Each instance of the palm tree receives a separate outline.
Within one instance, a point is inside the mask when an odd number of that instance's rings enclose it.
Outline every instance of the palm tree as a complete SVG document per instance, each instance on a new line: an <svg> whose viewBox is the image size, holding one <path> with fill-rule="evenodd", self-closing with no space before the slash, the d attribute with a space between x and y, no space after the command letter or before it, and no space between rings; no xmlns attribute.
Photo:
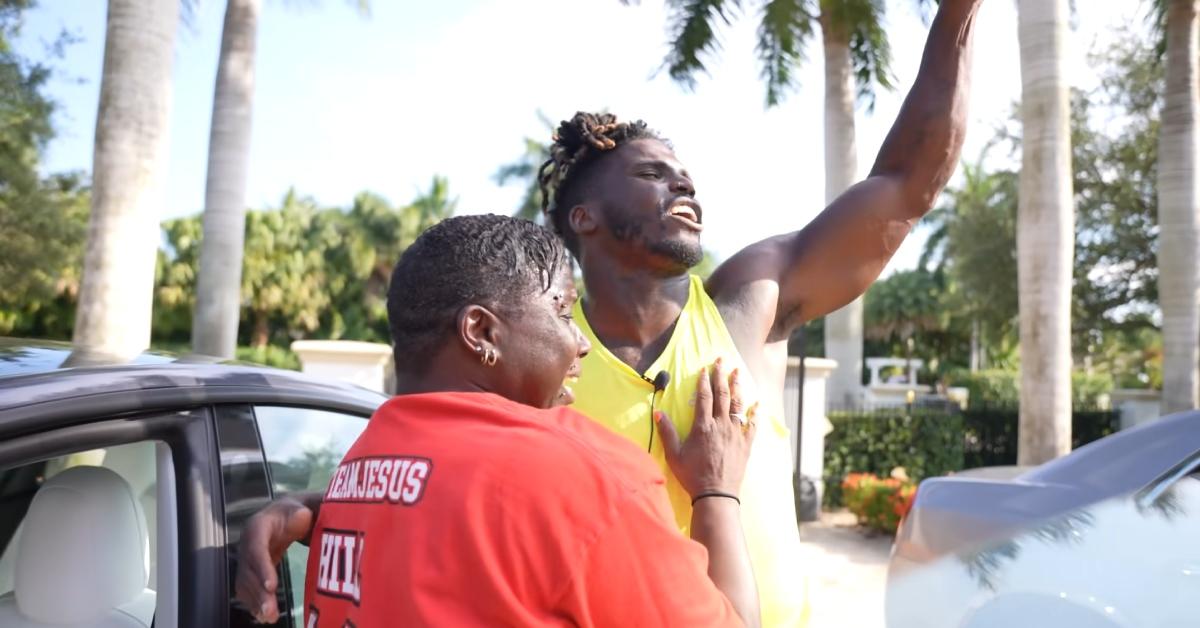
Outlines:
<svg viewBox="0 0 1200 628"><path fill-rule="evenodd" d="M907 363L905 371L910 371L915 341L920 334L946 328L945 309L941 295L945 290L938 276L920 267L916 270L902 271L872 285L864 296L865 312L865 333L867 337L878 340L898 342L903 346ZM913 385L915 381L906 383Z"/></svg>
<svg viewBox="0 0 1200 628"><path fill-rule="evenodd" d="M826 81L825 116L826 203L830 202L858 179L854 113L857 98L873 105L874 86L891 89L890 50L883 26L885 10L883 0L763 0L756 49L766 87L766 106L779 104L788 91L797 87L796 72L805 58L804 49L818 27L823 39ZM718 45L714 26L717 21L729 25L741 4L736 0L670 0L670 50L663 66L671 77L687 88L694 87L696 74L706 71L703 58L716 52ZM830 400L838 404L856 401L861 386L863 305L861 297L825 318L825 355L838 361L838 368L830 380ZM928 0L917 0L917 5L926 5Z"/></svg>
<svg viewBox="0 0 1200 628"><path fill-rule="evenodd" d="M433 175L428 191L418 194L410 206L402 210L406 226L403 247L411 245L421 233L446 218L453 216L457 209L458 198L450 196L448 179L444 176Z"/></svg>
<svg viewBox="0 0 1200 628"><path fill-rule="evenodd" d="M945 277L948 289L942 306L970 319L970 369L976 371L986 367L989 348L997 348L1001 340L1013 335L1018 312L1017 295L1016 220L1018 201L1018 174L1011 171L986 172L984 164L989 149L985 148L976 162L962 164L963 179L957 187L947 188L941 204L921 220L930 230L918 267L922 269L930 268L935 275Z"/></svg>
<svg viewBox="0 0 1200 628"><path fill-rule="evenodd" d="M1200 102L1198 77L1200 53L1198 42L1198 0L1155 0L1160 29L1165 39L1166 83L1158 148L1159 290L1163 329L1163 412L1168 413L1199 407L1200 403L1200 238L1200 189L1195 170L1200 141L1197 124Z"/></svg>
<svg viewBox="0 0 1200 628"><path fill-rule="evenodd" d="M240 291L245 230L245 196L249 162L257 27L261 0L227 0L211 122L205 209L203 216L204 235L201 247L192 338L195 353L231 358L236 347L240 307Z"/></svg>
<svg viewBox="0 0 1200 628"><path fill-rule="evenodd" d="M1071 442L1071 358L1070 315L1074 242L1070 132L1070 109L1064 50L1067 36L1068 0L1018 0L1018 23L1022 84L1023 161L1020 173L1017 230L1019 327L1021 366L1018 465L1035 465L1069 452Z"/></svg>
<svg viewBox="0 0 1200 628"><path fill-rule="evenodd" d="M235 351L240 307L240 291L245 231L245 196L249 162L255 73L256 37L261 0L227 0L215 89L210 135L203 228L193 329L193 350L197 353L227 358L233 357ZM356 3L361 13L366 13L367 2L360 0Z"/></svg>
<svg viewBox="0 0 1200 628"><path fill-rule="evenodd" d="M82 351L129 357L149 346L157 244L159 240L159 217L167 161L174 44L180 9L178 0L109 0L102 76L95 136L91 212L73 339Z"/></svg>
<svg viewBox="0 0 1200 628"><path fill-rule="evenodd" d="M538 169L550 156L549 143L531 138L525 138L525 147L522 155L512 162L502 165L493 176L493 180L499 185L503 186L515 181L525 186L525 192L520 205L514 213L515 217L543 223L541 191L537 176ZM547 138L554 132L554 124L540 109L537 113L538 119L547 130Z"/></svg>

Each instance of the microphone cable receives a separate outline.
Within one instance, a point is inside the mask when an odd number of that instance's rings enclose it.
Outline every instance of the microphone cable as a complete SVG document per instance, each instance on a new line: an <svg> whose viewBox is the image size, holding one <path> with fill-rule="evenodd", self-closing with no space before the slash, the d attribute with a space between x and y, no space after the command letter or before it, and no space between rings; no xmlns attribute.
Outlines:
<svg viewBox="0 0 1200 628"><path fill-rule="evenodd" d="M664 392L670 381L670 375L666 370L662 370L652 379L648 378L642 375L643 380L652 385L653 389L650 402L650 434L647 449L647 453L651 452L654 438L655 426L655 421L654 416L655 410L655 406L658 394Z"/></svg>

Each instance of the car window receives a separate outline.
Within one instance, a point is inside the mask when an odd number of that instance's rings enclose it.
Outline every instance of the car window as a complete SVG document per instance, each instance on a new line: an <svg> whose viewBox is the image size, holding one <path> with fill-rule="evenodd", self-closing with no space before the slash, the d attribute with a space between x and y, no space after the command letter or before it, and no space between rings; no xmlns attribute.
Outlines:
<svg viewBox="0 0 1200 628"><path fill-rule="evenodd" d="M157 584L158 497L156 441L145 441L79 452L0 470L0 625L18 621L15 608L18 582L24 582L22 612L27 615L30 599L58 599L62 602L34 611L42 621L57 622L84 611L72 607L72 587L101 589L101 583L124 582L125 587L108 587L107 608L133 617L149 627L155 613ZM42 580L53 590L44 597L37 592ZM100 618L74 617L74 623L89 623ZM72 566L62 573L55 573L56 566ZM39 559L31 561L29 552L37 553Z"/></svg>
<svg viewBox="0 0 1200 628"><path fill-rule="evenodd" d="M252 409L247 405L220 406L216 415L217 439L219 444L226 530L229 609L229 628L249 628L256 625L253 615L236 602L236 576L239 557L236 551L246 520L269 502L271 494ZM281 608L286 608L288 601L286 591L280 589L278 600ZM286 625L287 618L285 614L276 625ZM282 568L279 577L284 578Z"/></svg>
<svg viewBox="0 0 1200 628"><path fill-rule="evenodd" d="M324 491L336 466L367 425L366 417L312 409L277 406L257 406L255 411L263 449L266 458L273 494L309 491ZM302 625L304 580L308 557L309 547L294 543L287 551L285 562L292 593L292 618L297 627Z"/></svg>

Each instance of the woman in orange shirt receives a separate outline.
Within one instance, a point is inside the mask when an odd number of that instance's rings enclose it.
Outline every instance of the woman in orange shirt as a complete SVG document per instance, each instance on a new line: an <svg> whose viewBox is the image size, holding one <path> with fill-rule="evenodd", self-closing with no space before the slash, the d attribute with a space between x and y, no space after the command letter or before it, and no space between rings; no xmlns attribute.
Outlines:
<svg viewBox="0 0 1200 628"><path fill-rule="evenodd" d="M671 469L694 499L691 541L678 533L665 491L663 476L644 451L565 406L571 399L570 383L590 347L571 318L576 295L570 258L556 234L527 221L489 215L451 218L428 230L403 255L393 273L387 308L395 347L398 394L376 412L333 476L313 525L314 501L279 500L254 517L243 535L237 583L238 597L264 621L277 620L275 569L288 539L301 538L312 526L305 599L305 626L453 625L582 626L759 624L757 595L740 526L738 492L755 427L740 408L736 371L726 374L718 363L700 376L693 431L682 443L669 422L657 418Z"/></svg>

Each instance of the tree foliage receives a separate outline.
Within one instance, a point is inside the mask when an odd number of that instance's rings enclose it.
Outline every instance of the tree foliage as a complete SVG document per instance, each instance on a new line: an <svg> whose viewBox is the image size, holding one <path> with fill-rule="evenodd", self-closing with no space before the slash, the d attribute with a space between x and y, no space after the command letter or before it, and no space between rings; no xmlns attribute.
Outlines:
<svg viewBox="0 0 1200 628"><path fill-rule="evenodd" d="M0 2L0 234L0 334L66 337L74 320L69 305L78 286L83 237L86 232L88 205L86 186L82 176L70 173L41 176L38 168L45 146L54 136L52 117L56 106L45 93L46 84L52 75L52 68L44 62L36 62L15 53L10 40L19 32L23 13L32 3L20 0L4 0ZM47 55L52 58L70 38L61 36Z"/></svg>
<svg viewBox="0 0 1200 628"><path fill-rule="evenodd" d="M421 232L454 212L456 204L444 178L434 177L429 190L404 207L394 207L377 194L360 193L348 209L326 208L290 189L278 207L248 212L242 278L242 307L239 343L261 348L271 344L286 346L291 340L308 337L388 342L389 334L386 319L386 294L392 266ZM189 338L201 228L199 215L164 222L167 247L160 252L156 296L155 338L170 343L185 342Z"/></svg>
<svg viewBox="0 0 1200 628"><path fill-rule="evenodd" d="M885 30L886 0L764 0L755 4L760 17L755 50L766 89L765 104L770 107L780 104L788 93L799 87L797 77L800 67L807 59L807 48L812 44L814 33L820 28L826 37L848 45L860 99L873 107L875 86L892 89L891 52ZM668 0L668 52L661 66L673 80L688 89L695 89L697 75L706 73L708 60L721 51L719 29L730 26L741 13L751 11L739 0ZM916 0L915 4L922 9L933 3L928 0Z"/></svg>
<svg viewBox="0 0 1200 628"><path fill-rule="evenodd" d="M1118 45L1092 55L1093 64L1102 68L1100 87L1088 94L1077 93L1073 101L1073 155L1077 211L1077 242L1073 317L1078 337L1086 338L1087 346L1075 347L1078 352L1105 342L1094 330L1130 330L1151 325L1151 317L1157 306L1157 237L1158 233L1157 154L1161 100L1164 87L1163 67L1151 44L1125 32Z"/></svg>
<svg viewBox="0 0 1200 628"><path fill-rule="evenodd" d="M1089 57L1101 80L1095 91L1073 93L1071 115L1076 225L1074 280L1072 290L1073 352L1077 366L1113 376L1120 385L1154 385L1161 380L1161 343L1156 333L1157 290L1157 190L1156 153L1163 74L1152 43L1124 31L1114 45ZM978 321L984 346L994 362L1009 363L1015 343L1015 318L1017 313L1015 223L1017 200L1017 172L1010 167L989 167L996 146L1009 148L1009 158L1019 154L1021 136L1015 122L998 131L990 153L987 149L977 162L963 165L961 182L947 189L938 207L923 220L930 233L920 266L945 277L942 304L951 320Z"/></svg>

